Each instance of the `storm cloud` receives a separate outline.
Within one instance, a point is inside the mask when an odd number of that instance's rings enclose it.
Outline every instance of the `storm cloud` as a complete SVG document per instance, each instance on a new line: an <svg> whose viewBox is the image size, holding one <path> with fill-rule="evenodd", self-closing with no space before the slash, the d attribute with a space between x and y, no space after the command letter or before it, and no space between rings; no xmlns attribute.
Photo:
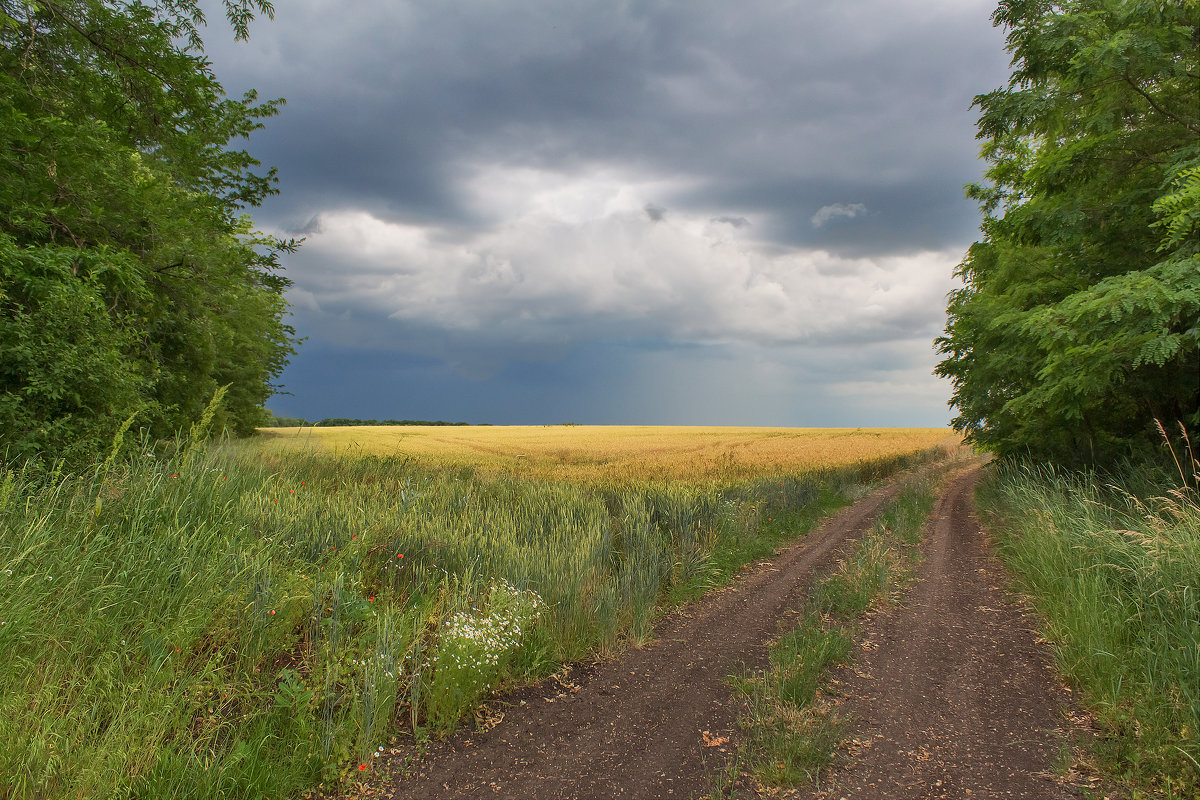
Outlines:
<svg viewBox="0 0 1200 800"><path fill-rule="evenodd" d="M980 175L971 99L1007 80L1003 35L990 25L991 3L966 0L668 2L362 2L345 11L315 0L291 0L272 22L256 21L250 42L234 44L215 23L206 50L231 95L251 87L289 100L282 113L249 141L250 152L281 171L281 193L254 213L261 228L307 237L303 248L286 262L297 329L310 338L283 377L291 393L269 403L280 413L310 416L455 416L473 421L698 422L733 424L942 424L948 390L929 374L954 267L977 232L978 214L961 189ZM704 403L679 387L707 386Z"/></svg>

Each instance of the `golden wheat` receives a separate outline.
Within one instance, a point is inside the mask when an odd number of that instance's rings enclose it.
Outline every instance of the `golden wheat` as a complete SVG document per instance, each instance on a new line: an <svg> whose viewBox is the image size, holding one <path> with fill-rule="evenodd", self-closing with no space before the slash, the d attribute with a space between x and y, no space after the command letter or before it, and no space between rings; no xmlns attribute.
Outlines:
<svg viewBox="0 0 1200 800"><path fill-rule="evenodd" d="M503 426L461 427L375 426L262 430L262 446L269 451L302 449L413 458L420 465L436 468L470 469L482 475L508 475L579 483L660 480L706 481L736 481L765 475L788 474L855 463L959 443L959 436L944 428L773 428L673 426Z"/></svg>

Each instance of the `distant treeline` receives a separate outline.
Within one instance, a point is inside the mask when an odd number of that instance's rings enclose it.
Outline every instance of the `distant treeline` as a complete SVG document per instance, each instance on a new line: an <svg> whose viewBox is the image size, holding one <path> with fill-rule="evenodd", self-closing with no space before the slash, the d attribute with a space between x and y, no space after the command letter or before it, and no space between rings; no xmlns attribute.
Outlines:
<svg viewBox="0 0 1200 800"><path fill-rule="evenodd" d="M414 420L398 420L394 419L380 420L369 419L365 420L342 418L327 418L313 424L314 427L374 426L467 426L471 423L461 422Z"/></svg>
<svg viewBox="0 0 1200 800"><path fill-rule="evenodd" d="M302 418L283 417L277 416L268 410L266 420L262 427L336 427L359 426L467 426L471 423L461 422L387 419L386 420L339 418L326 418L316 422L312 422Z"/></svg>

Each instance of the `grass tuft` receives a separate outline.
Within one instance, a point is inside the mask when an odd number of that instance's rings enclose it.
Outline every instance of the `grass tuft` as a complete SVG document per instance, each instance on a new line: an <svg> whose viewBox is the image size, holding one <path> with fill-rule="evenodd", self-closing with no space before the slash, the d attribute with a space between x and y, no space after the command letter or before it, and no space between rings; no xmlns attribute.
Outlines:
<svg viewBox="0 0 1200 800"><path fill-rule="evenodd" d="M1053 641L1060 670L1080 689L1102 732L1095 745L1098 762L1115 778L1126 781L1138 791L1149 790L1177 798L1200 798L1200 496L1186 484L1174 489L1159 476L1128 474L1115 480L1027 465L1010 465L997 468L979 490L980 506L1000 536L1000 553L1032 598L1043 619L1046 639Z"/></svg>

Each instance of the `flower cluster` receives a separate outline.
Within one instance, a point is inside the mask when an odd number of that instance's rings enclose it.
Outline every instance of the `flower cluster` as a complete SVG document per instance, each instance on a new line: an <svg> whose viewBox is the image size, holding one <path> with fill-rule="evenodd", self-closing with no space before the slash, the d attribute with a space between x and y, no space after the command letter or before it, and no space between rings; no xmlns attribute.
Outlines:
<svg viewBox="0 0 1200 800"><path fill-rule="evenodd" d="M503 581L492 586L487 595L483 610L476 609L455 614L443 623L437 653L431 659L432 665L481 672L493 670L498 666L502 657L520 646L525 635L539 619L544 603L539 595L532 591L520 591Z"/></svg>

